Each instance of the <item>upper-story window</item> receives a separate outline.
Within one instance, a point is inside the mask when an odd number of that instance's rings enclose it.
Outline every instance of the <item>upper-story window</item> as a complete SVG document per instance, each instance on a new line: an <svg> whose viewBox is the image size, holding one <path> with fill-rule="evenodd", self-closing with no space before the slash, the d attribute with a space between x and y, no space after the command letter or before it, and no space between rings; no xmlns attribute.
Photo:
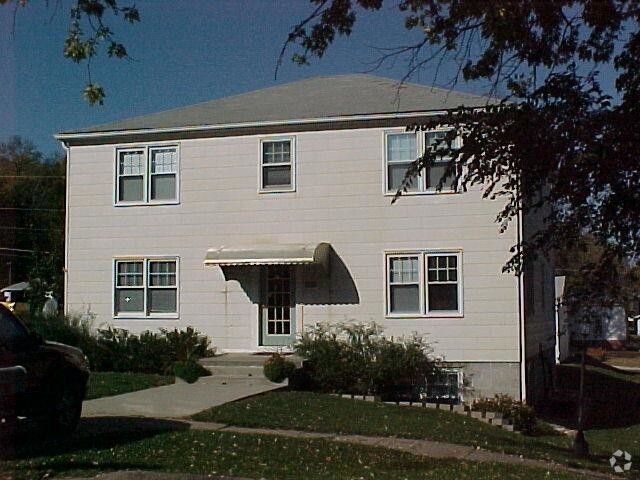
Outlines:
<svg viewBox="0 0 640 480"><path fill-rule="evenodd" d="M167 146L157 147L153 146L137 148L117 150L116 181L116 204L123 205L129 205L153 203L177 203L179 186L179 155L177 146Z"/></svg>
<svg viewBox="0 0 640 480"><path fill-rule="evenodd" d="M264 140L261 143L260 187L260 191L265 192L286 192L295 190L295 143L293 138L282 139Z"/></svg>
<svg viewBox="0 0 640 480"><path fill-rule="evenodd" d="M385 187L387 193L395 193L401 186L408 168L424 152L428 149L435 153L447 150L446 137L448 129L440 129L421 133L387 133L385 137L385 167L386 183ZM452 156L440 155L435 157L433 165L429 168L421 171L407 188L407 192L420 193L436 193L438 184L446 172ZM441 192L451 192L454 181L454 175L449 175L444 179ZM453 149L459 148L459 140L455 140L452 145Z"/></svg>

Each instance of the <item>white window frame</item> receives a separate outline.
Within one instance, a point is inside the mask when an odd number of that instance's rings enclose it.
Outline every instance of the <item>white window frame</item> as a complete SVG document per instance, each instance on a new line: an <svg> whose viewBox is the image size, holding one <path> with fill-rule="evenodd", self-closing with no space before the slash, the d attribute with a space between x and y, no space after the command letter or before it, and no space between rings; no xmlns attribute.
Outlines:
<svg viewBox="0 0 640 480"><path fill-rule="evenodd" d="M384 266L385 318L460 318L464 316L463 275L463 253L462 249L412 249L410 250L396 250L384 252ZM457 279L458 309L450 311L429 311L428 302L428 275L427 271L428 265L427 258L435 256L457 256ZM395 313L391 312L391 296L390 271L391 259L402 257L412 257L410 256L419 257L419 269L420 273L419 296L420 312L416 313Z"/></svg>
<svg viewBox="0 0 640 480"><path fill-rule="evenodd" d="M391 253L386 256L386 281L387 315L394 317L420 317L424 315L421 313L425 311L423 290L424 278L424 270L422 267L422 263L421 254L418 252L408 252L406 253ZM414 313L391 313L391 289L392 285L390 271L391 273L391 260L398 258L406 258L409 257L418 257L418 279L419 311ZM398 283L398 285L414 285L415 281L410 283Z"/></svg>
<svg viewBox="0 0 640 480"><path fill-rule="evenodd" d="M114 319L178 319L180 312L180 260L178 256L121 256L113 258L112 266L112 314ZM176 286L157 286L151 288L165 288L176 289L176 312L156 313L150 313L148 304L149 280L149 263L156 261L171 261L175 262L176 268ZM118 289L139 289L143 288L143 311L139 312L129 312L117 313L116 294ZM118 279L118 264L122 262L142 262L143 266L142 273L143 282L142 286L130 287L118 287L117 283Z"/></svg>
<svg viewBox="0 0 640 480"><path fill-rule="evenodd" d="M387 156L388 148L388 138L393 135L408 134L416 135L416 159L424 154L426 147L426 134L430 132L443 132L450 131L452 128L443 127L423 131L411 132L397 129L384 131L383 152L382 156L383 164L383 194L386 196L394 196L397 190L389 190L388 168L389 164ZM414 184L417 188L414 190L403 191L402 195L421 195L450 194L461 193L446 187L439 191L434 187L426 187L427 177L425 168L415 177ZM462 140L458 137L454 142L454 148L460 148Z"/></svg>
<svg viewBox="0 0 640 480"><path fill-rule="evenodd" d="M296 137L290 136L283 137L279 136L275 137L265 137L260 140L260 145L259 160L258 164L259 172L258 176L259 180L258 191L260 193L281 193L296 192L296 156ZM290 166L291 170L291 182L290 186L266 187L264 185L263 170L265 166L267 167L286 166ZM286 141L290 142L290 161L287 162L264 164L264 144L271 143L285 142Z"/></svg>
<svg viewBox="0 0 640 480"><path fill-rule="evenodd" d="M180 182L181 160L180 145L175 143L164 144L160 143L155 143L136 146L116 147L115 152L115 164L114 175L115 181L114 198L113 205L119 207L149 205L174 205L180 203ZM157 200L151 199L151 182L153 174L151 172L151 155L153 151L163 149L176 149L177 162L175 176L175 198ZM143 198L139 201L120 201L120 178L124 175L120 175L119 165L120 163L120 154L128 152L136 152L142 150L144 159L143 184Z"/></svg>

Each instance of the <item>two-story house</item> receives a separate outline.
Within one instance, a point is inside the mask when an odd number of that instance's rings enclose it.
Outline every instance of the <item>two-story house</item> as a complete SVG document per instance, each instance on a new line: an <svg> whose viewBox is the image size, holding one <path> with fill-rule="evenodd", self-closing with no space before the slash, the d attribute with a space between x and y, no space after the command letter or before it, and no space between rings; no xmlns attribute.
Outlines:
<svg viewBox="0 0 640 480"><path fill-rule="evenodd" d="M531 396L544 373L539 360L554 353L553 272L540 263L526 279L500 271L525 228L522 219L501 235L495 219L502 203L483 199L479 189L457 194L449 188L435 191L443 170L439 165L419 176L409 192L392 206L391 201L410 163L442 135L443 131L407 132L405 127L455 107L486 105L483 97L410 84L364 75L349 75L311 79L104 125L58 134L68 153L65 312L94 313L97 322L136 331L192 326L209 335L220 351L257 352L290 345L304 328L318 322L378 322L387 336L426 334L438 354L465 376L477 395L505 393L518 397Z"/></svg>

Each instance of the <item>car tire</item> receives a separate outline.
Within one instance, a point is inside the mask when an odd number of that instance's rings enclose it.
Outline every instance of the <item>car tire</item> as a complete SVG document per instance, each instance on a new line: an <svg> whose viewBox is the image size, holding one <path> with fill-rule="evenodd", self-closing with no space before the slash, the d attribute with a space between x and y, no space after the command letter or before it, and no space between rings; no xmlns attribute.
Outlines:
<svg viewBox="0 0 640 480"><path fill-rule="evenodd" d="M48 425L51 433L67 435L73 433L77 427L81 416L82 404L84 396L82 388L79 385L69 384L63 386L56 397L54 408L47 420Z"/></svg>

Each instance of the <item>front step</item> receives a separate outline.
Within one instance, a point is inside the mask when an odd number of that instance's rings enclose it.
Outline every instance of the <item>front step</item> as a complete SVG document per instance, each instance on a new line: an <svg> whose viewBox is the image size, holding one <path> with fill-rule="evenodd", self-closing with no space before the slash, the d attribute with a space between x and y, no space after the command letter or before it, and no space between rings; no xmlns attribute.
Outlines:
<svg viewBox="0 0 640 480"><path fill-rule="evenodd" d="M246 366L224 365L204 365L212 374L213 376L234 377L263 377L263 366Z"/></svg>
<svg viewBox="0 0 640 480"><path fill-rule="evenodd" d="M263 355L230 353L200 359L199 363L210 371L214 376L227 377L253 377L264 378L263 371L263 365L270 355ZM294 355L287 355L287 358L295 363L297 367L301 367L302 363L302 359Z"/></svg>

